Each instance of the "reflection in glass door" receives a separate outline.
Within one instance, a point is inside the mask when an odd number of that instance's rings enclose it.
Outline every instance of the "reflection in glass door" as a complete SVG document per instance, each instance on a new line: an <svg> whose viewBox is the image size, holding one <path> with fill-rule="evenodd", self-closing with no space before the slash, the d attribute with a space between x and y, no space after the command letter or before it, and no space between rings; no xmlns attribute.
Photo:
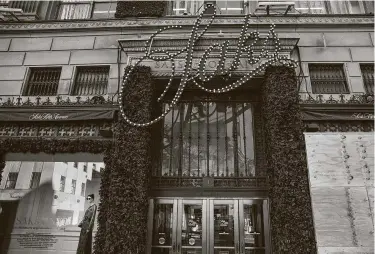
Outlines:
<svg viewBox="0 0 375 254"><path fill-rule="evenodd" d="M238 222L238 200L210 200L209 210L210 226L209 232L210 238L210 249L209 253L220 254L232 254L239 253L239 245Z"/></svg>
<svg viewBox="0 0 375 254"><path fill-rule="evenodd" d="M264 234L265 230L263 229L269 224L265 222L264 210L267 210L266 205L266 201L260 200L239 200L239 206L240 246L240 254L262 254L266 253L265 243L268 239L268 235Z"/></svg>
<svg viewBox="0 0 375 254"><path fill-rule="evenodd" d="M171 254L175 253L176 243L176 238L175 229L177 222L177 200L169 200L159 199L150 203L149 218L151 218L149 221L149 230L148 240L151 241L148 245L148 253L163 254Z"/></svg>
<svg viewBox="0 0 375 254"><path fill-rule="evenodd" d="M177 239L181 241L177 241L177 253L188 254L202 254L206 253L206 235L206 200L180 200L178 208L178 222Z"/></svg>

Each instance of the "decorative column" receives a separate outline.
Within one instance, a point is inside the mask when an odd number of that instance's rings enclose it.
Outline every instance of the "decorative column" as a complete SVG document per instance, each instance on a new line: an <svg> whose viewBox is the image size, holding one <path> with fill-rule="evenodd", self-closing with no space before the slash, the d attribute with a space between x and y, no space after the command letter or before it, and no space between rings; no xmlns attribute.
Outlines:
<svg viewBox="0 0 375 254"><path fill-rule="evenodd" d="M115 254L121 253L128 254L132 254L145 253L146 246L149 180L151 173L151 134L150 127L135 127L128 125L120 116L115 128L113 148L106 156L106 170L110 171L109 179L106 177L101 190L104 195L101 200L105 202L104 209L104 213L100 214L99 230L105 230L105 232L98 232L99 235L105 233L105 241L104 246L101 246L96 253ZM124 112L131 120L142 123L151 121L151 115L153 99L153 88L150 67L138 66L132 73L125 89L123 97L124 105Z"/></svg>
<svg viewBox="0 0 375 254"><path fill-rule="evenodd" d="M268 170L268 175L270 179L270 216L272 249L272 253L287 253L300 254L316 253L316 244L312 214L311 199L309 189L309 184L306 153L303 132L303 125L300 115L300 111L298 103L297 79L294 69L287 67L272 66L266 69L265 80L262 90L262 108L264 124L264 130L266 150L266 158Z"/></svg>

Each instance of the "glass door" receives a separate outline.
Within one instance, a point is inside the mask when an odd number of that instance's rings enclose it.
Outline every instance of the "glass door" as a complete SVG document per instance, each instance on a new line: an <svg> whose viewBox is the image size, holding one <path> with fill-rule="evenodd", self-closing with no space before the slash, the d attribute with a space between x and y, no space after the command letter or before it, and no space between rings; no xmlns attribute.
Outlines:
<svg viewBox="0 0 375 254"><path fill-rule="evenodd" d="M210 237L209 246L209 254L239 254L239 240L238 207L238 200L209 200L209 239Z"/></svg>
<svg viewBox="0 0 375 254"><path fill-rule="evenodd" d="M215 199L211 198L199 199L185 199L179 198L171 199L150 199L148 243L147 254L270 254L268 207L267 200L247 199Z"/></svg>
<svg viewBox="0 0 375 254"><path fill-rule="evenodd" d="M177 253L186 254L203 254L207 253L207 210L207 200L197 199L199 200L185 200L183 199L178 201L178 213L177 236Z"/></svg>
<svg viewBox="0 0 375 254"><path fill-rule="evenodd" d="M268 208L266 200L239 200L239 209L240 243L240 254L263 254L268 253L265 247L268 240L268 235L265 235L265 231L268 232L265 228L267 228L267 224L268 216L264 216L264 215Z"/></svg>
<svg viewBox="0 0 375 254"><path fill-rule="evenodd" d="M148 246L147 253L158 254L176 254L176 245L177 209L177 199L151 199L150 202L149 216L148 227Z"/></svg>

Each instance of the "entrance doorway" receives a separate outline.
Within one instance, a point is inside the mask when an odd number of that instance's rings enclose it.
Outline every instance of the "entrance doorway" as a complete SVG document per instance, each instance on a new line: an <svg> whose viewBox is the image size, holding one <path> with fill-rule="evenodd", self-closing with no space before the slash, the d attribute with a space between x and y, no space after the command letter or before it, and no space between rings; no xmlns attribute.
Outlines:
<svg viewBox="0 0 375 254"><path fill-rule="evenodd" d="M268 203L266 199L228 199L206 198L192 199L176 198L151 199L149 215L148 254L266 254L270 253L269 243Z"/></svg>

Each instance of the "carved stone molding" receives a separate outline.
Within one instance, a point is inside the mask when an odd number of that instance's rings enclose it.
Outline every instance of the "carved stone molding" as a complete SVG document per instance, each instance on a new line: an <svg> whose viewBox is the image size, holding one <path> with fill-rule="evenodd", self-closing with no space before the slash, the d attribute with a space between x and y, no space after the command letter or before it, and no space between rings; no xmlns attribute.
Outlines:
<svg viewBox="0 0 375 254"><path fill-rule="evenodd" d="M14 22L5 23L0 24L0 31L27 31L50 30L75 29L82 29L82 30L102 28L130 28L141 29L144 27L154 27L174 25L192 26L197 18L193 16L191 17L175 17L153 18L131 18L122 20L118 19L108 20L102 20L48 21ZM322 15L316 15L314 16L291 16L285 17L281 16L277 17L271 17L267 16L251 19L251 23L255 25L263 25L267 26L273 23L277 25L290 25L294 26L299 25L319 25L323 26L330 25L342 25L346 26L351 25L366 25L373 26L374 22L374 16L356 15L338 15L334 16ZM235 17L231 16L222 16L216 18L212 26L226 26L230 25L240 27L243 23L243 17L239 16ZM202 25L208 23L208 20L203 20Z"/></svg>
<svg viewBox="0 0 375 254"><path fill-rule="evenodd" d="M158 50L162 49L171 52L180 50L186 46L189 38L164 38L162 39L154 39L152 45L152 50ZM228 50L234 52L237 48L238 38L229 38L225 37L219 38L202 37L196 44L194 48L195 51L201 51L203 52L216 43L221 44L225 41L229 41ZM118 41L122 48L126 52L145 52L145 44L146 40L128 40L124 39ZM298 42L299 38L284 38L280 37L280 49L281 53L288 53L293 50L295 46ZM257 44L252 47L255 52L260 52L264 43L265 38L260 38ZM271 53L275 46L269 46L264 49L271 51ZM250 45L249 41L246 45Z"/></svg>

